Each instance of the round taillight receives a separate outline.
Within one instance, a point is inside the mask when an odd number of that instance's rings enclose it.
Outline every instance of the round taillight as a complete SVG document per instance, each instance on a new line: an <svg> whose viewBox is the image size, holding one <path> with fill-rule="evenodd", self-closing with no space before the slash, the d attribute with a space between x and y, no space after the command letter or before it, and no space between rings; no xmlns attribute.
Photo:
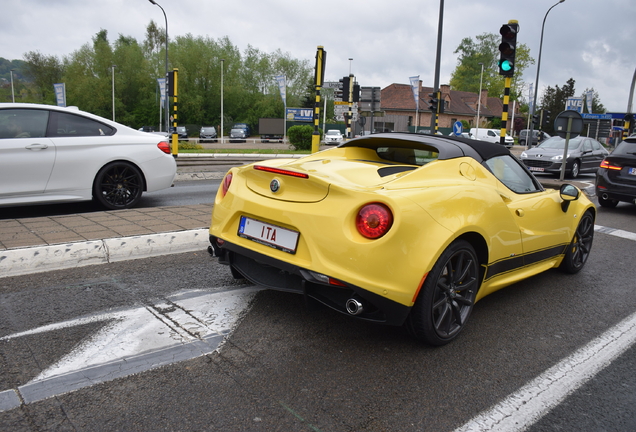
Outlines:
<svg viewBox="0 0 636 432"><path fill-rule="evenodd" d="M356 219L356 227L359 233L363 236L370 239L376 239L381 237L387 233L391 227L393 222L393 216L390 210L386 205L378 203L372 203L366 205L359 210Z"/></svg>
<svg viewBox="0 0 636 432"><path fill-rule="evenodd" d="M157 144L157 147L163 152L167 154L169 154L171 153L171 149L169 144L167 142L163 141Z"/></svg>
<svg viewBox="0 0 636 432"><path fill-rule="evenodd" d="M227 193L229 189L230 185L232 181L232 173L228 173L224 178L222 184L222 196L224 197Z"/></svg>

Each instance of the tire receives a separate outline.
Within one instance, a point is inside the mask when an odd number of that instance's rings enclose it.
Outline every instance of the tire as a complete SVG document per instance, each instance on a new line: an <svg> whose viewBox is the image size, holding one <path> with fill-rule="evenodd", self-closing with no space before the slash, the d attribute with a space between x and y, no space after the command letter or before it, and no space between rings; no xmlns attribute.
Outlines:
<svg viewBox="0 0 636 432"><path fill-rule="evenodd" d="M569 274L574 274L580 271L583 267L587 260L592 247L594 232L594 217L591 211L587 211L582 217L577 228L573 238L567 249L564 259L560 265L560 269Z"/></svg>
<svg viewBox="0 0 636 432"><path fill-rule="evenodd" d="M601 195L597 195L598 201L601 206L607 208L615 208L619 202L618 200L608 199L603 199Z"/></svg>
<svg viewBox="0 0 636 432"><path fill-rule="evenodd" d="M580 161L578 160L574 160L572 167L570 171L570 178L575 179L579 176L580 172Z"/></svg>
<svg viewBox="0 0 636 432"><path fill-rule="evenodd" d="M416 301L406 321L406 327L411 335L423 342L436 346L444 345L455 339L464 327L472 311L476 295L480 282L480 266L474 249L467 241L459 240L453 243L444 251L427 276Z"/></svg>
<svg viewBox="0 0 636 432"><path fill-rule="evenodd" d="M131 163L125 162L113 162L103 167L98 173L95 179L93 187L93 197L99 204L107 209L113 210L130 208L136 205L141 198L144 188L144 179L139 169Z"/></svg>
<svg viewBox="0 0 636 432"><path fill-rule="evenodd" d="M524 140L519 140L519 145L524 146L526 145L526 141Z"/></svg>

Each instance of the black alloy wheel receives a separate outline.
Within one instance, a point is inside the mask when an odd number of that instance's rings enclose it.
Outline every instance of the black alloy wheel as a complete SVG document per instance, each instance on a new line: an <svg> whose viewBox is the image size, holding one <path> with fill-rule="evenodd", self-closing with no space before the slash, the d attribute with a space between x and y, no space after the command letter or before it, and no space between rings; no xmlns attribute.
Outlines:
<svg viewBox="0 0 636 432"><path fill-rule="evenodd" d="M407 329L415 338L432 345L439 346L447 344L456 338L464 327L472 311L480 281L479 263L474 249L467 241L459 240L450 245L440 257L429 273L407 320L406 325Z"/></svg>
<svg viewBox="0 0 636 432"><path fill-rule="evenodd" d="M130 208L136 205L141 198L144 187L144 182L143 177L139 169L131 163L125 162L114 162L102 168L98 173L94 182L93 193L94 198L104 207L111 210L124 209Z"/></svg>
<svg viewBox="0 0 636 432"><path fill-rule="evenodd" d="M573 238L569 245L564 258L559 268L568 273L573 274L578 272L582 269L588 258L592 247L594 232L594 217L591 211L587 211L582 217L577 228Z"/></svg>

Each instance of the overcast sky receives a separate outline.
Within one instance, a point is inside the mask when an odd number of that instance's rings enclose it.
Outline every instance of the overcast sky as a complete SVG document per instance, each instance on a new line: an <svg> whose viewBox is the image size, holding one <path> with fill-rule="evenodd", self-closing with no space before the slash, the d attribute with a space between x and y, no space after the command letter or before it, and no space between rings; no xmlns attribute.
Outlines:
<svg viewBox="0 0 636 432"><path fill-rule="evenodd" d="M308 59L313 64L317 46L322 45L327 53L326 81L335 81L349 73L349 66L361 85L385 87L392 83L408 83L410 76L419 75L425 86L433 86L440 0L319 0L156 0L167 13L169 36L192 34L216 39L226 36L243 51L248 44L266 53L279 49L298 59ZM611 112L625 112L636 65L636 0L566 0L550 11L546 19L539 83L540 91L547 86L563 86L569 78L574 78L577 95L592 87L599 93L601 103ZM166 24L160 8L144 0L5 0L0 8L0 57L23 60L23 54L31 50L61 58L77 50L103 28L107 30L111 43L121 34L143 41L147 24L153 19L162 29ZM520 27L518 42L528 45L534 58L538 57L542 22L546 13L559 0L445 0L439 84L447 84L457 63L454 52L462 39L486 33L498 33L500 26L512 19L518 20ZM527 69L524 81L528 84L536 81L536 64Z"/></svg>

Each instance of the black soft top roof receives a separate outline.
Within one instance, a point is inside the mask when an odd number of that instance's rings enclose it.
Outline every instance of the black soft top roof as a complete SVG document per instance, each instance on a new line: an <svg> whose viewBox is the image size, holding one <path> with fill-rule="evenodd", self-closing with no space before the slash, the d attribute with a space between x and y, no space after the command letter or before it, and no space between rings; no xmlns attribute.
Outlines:
<svg viewBox="0 0 636 432"><path fill-rule="evenodd" d="M461 137L422 134L402 133L396 133L382 133L365 136L351 140L339 145L339 147L361 147L375 149L382 147L386 147L411 148L415 149L430 150L432 146L438 153L438 159L443 160L466 156L474 158L480 163L493 157L512 154L504 145Z"/></svg>

